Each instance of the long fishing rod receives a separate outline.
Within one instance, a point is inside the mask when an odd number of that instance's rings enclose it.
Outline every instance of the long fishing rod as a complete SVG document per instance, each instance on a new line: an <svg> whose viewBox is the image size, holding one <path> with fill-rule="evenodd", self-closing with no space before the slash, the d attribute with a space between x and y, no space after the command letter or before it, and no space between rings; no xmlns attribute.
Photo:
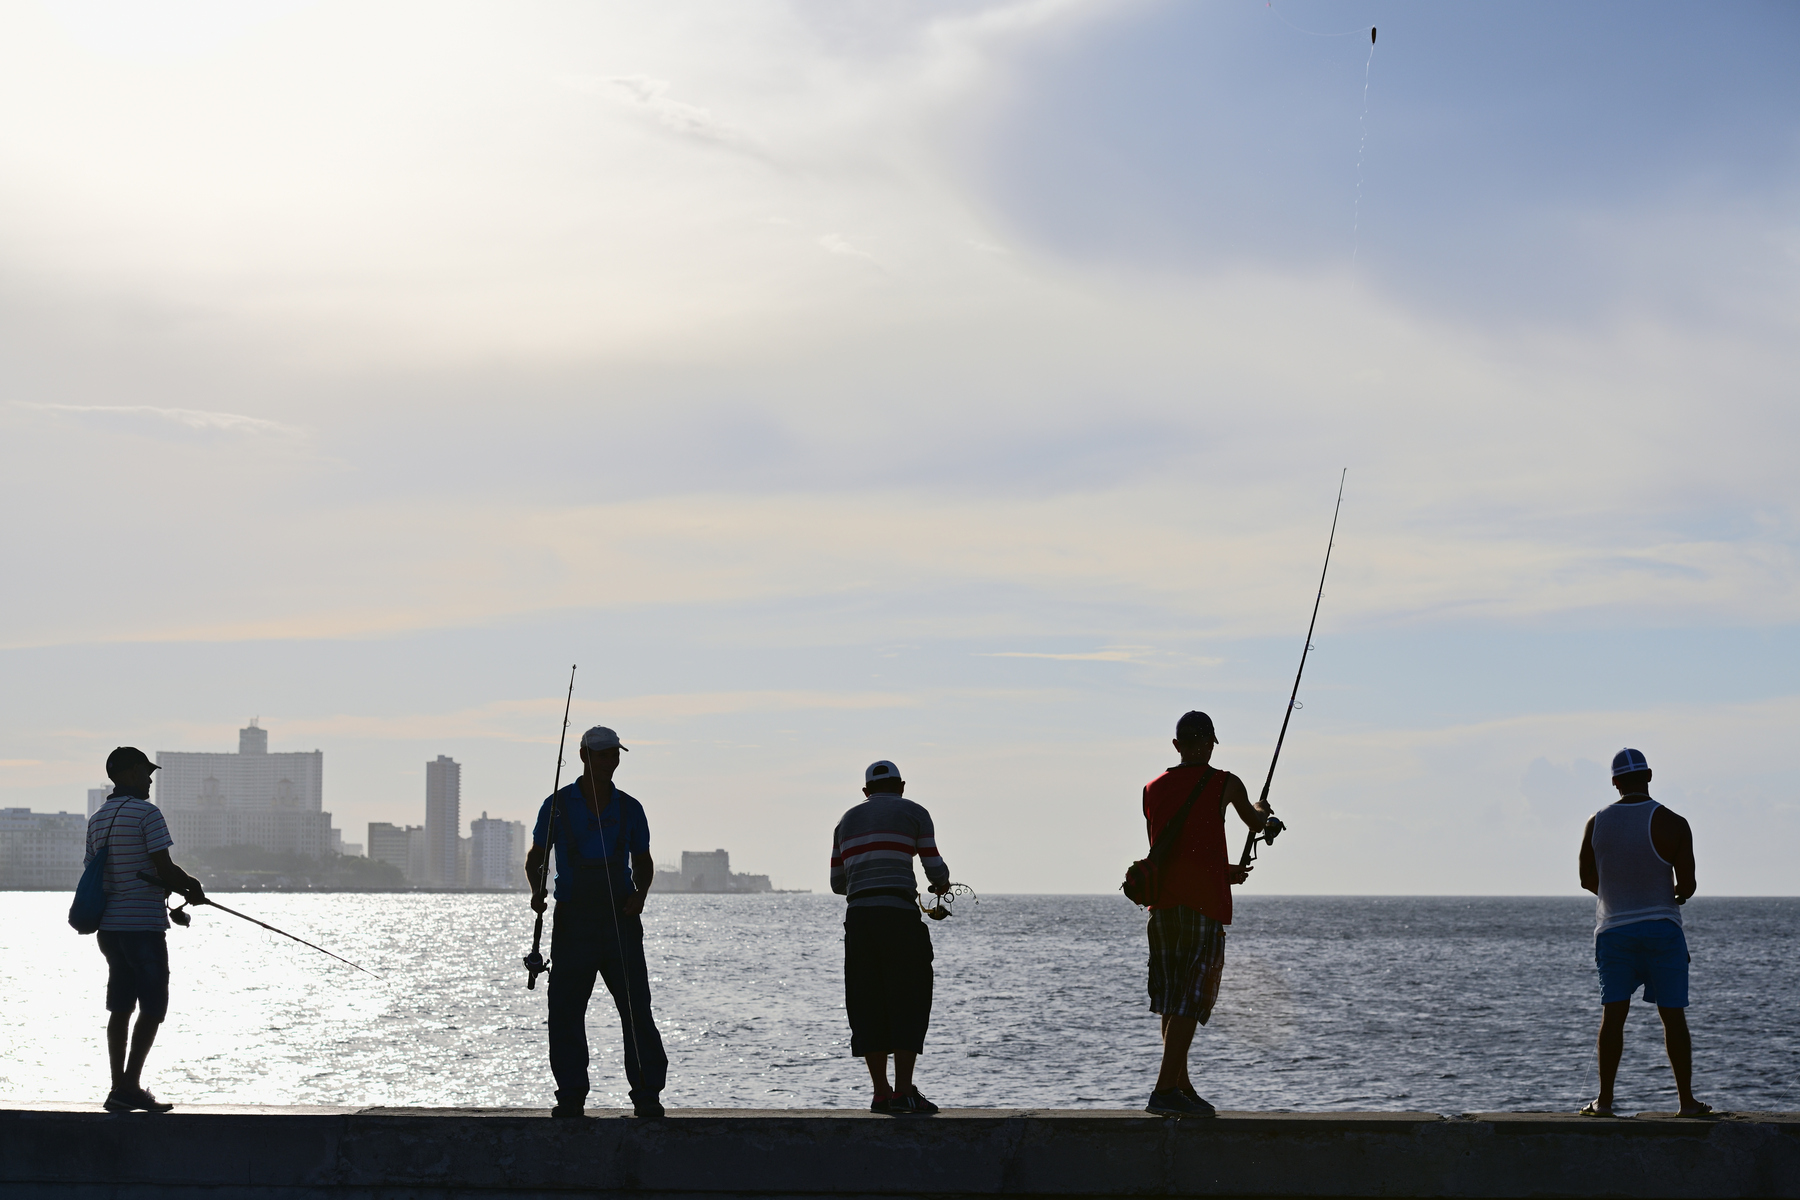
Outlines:
<svg viewBox="0 0 1800 1200"><path fill-rule="evenodd" d="M559 737L559 747L551 802L550 818L545 837L544 862L542 868L546 889L551 868L550 860L552 853L557 821L557 797L560 790L560 773L563 766L576 666L572 664L570 680L565 701L565 712ZM550 965L541 954L541 940L543 928L543 915L540 911L536 916L531 952L522 961L528 972L528 990L534 990L538 976L549 971Z"/></svg>
<svg viewBox="0 0 1800 1200"><path fill-rule="evenodd" d="M272 932L288 938L375 977L380 978L362 966L304 939L223 905L209 897L197 902L187 900L182 907L195 903L216 908ZM147 871L140 871L137 878L158 887L167 889L167 885L157 876ZM179 925L188 923L180 918L187 915L178 908L171 915Z"/></svg>
<svg viewBox="0 0 1800 1200"><path fill-rule="evenodd" d="M1293 711L1298 707L1297 695L1309 652L1319 610L1333 546L1347 468L1340 475L1340 485L1317 594L1299 666L1259 802L1266 807L1275 770ZM1286 826L1270 813L1262 831L1250 831L1239 864L1246 869L1256 859L1259 840L1271 845L1277 836Z"/></svg>

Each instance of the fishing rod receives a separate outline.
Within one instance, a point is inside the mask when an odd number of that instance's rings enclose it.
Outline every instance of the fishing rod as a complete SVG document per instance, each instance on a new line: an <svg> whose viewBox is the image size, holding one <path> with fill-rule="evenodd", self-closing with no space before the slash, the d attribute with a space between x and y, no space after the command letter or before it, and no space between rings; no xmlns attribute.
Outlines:
<svg viewBox="0 0 1800 1200"><path fill-rule="evenodd" d="M1298 670L1259 801L1267 809L1272 780L1293 711L1301 706L1297 700L1297 693L1312 644L1311 639L1315 628L1330 558L1335 539L1335 530L1341 505L1344 482L1347 472L1346 467L1340 475L1340 485L1317 594ZM1251 831L1248 835L1239 865L1246 869L1256 860L1258 841L1271 845L1278 834L1285 829L1285 824L1273 816L1271 811L1261 831Z"/></svg>
<svg viewBox="0 0 1800 1200"><path fill-rule="evenodd" d="M219 903L208 897L199 901L184 900L184 904L170 913L171 918L179 925L187 926L192 918L183 910L191 904L197 904L213 907L325 954L358 970L379 978L362 966L306 940ZM140 880L166 890L167 886L161 878L145 870L137 873Z"/></svg>
<svg viewBox="0 0 1800 1200"><path fill-rule="evenodd" d="M569 686L565 701L565 712L559 739L559 746L554 785L551 800L550 818L545 837L545 856L542 868L546 886L551 867L550 861L557 820L557 796L560 791L560 773L563 766L576 666L572 664ZM531 952L521 960L528 972L528 990L534 990L539 975L549 971L551 965L541 954L541 940L543 928L543 915L540 911L536 916Z"/></svg>

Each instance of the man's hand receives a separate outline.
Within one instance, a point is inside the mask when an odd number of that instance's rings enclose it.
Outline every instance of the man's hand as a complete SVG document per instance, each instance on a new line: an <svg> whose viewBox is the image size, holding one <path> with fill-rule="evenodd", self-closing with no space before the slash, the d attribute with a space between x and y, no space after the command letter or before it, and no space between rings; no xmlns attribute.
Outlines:
<svg viewBox="0 0 1800 1200"><path fill-rule="evenodd" d="M542 915L547 909L547 893L540 889L534 889L530 899L530 906L535 913Z"/></svg>
<svg viewBox="0 0 1800 1200"><path fill-rule="evenodd" d="M935 883L930 885L929 890L932 894L941 896L950 892L953 885L949 882Z"/></svg>
<svg viewBox="0 0 1800 1200"><path fill-rule="evenodd" d="M1234 885L1246 883L1250 872L1253 867L1231 864L1227 868L1228 882Z"/></svg>
<svg viewBox="0 0 1800 1200"><path fill-rule="evenodd" d="M187 881L187 887L178 890L189 905L204 905L208 902L204 889L198 880L190 876Z"/></svg>
<svg viewBox="0 0 1800 1200"><path fill-rule="evenodd" d="M641 915L645 907L647 896L647 891L635 891L629 895L623 906L624 915L634 916Z"/></svg>

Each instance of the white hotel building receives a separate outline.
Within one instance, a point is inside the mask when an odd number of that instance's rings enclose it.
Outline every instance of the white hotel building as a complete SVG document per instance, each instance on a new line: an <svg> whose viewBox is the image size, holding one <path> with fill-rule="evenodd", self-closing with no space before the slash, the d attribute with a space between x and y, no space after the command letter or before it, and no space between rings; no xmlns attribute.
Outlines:
<svg viewBox="0 0 1800 1200"><path fill-rule="evenodd" d="M322 751L268 753L268 733L253 720L239 732L238 753L158 751L153 799L162 811L177 850L201 850L230 845L252 845L276 852L291 852L317 857L339 849L339 832L331 827L331 814L322 810Z"/></svg>

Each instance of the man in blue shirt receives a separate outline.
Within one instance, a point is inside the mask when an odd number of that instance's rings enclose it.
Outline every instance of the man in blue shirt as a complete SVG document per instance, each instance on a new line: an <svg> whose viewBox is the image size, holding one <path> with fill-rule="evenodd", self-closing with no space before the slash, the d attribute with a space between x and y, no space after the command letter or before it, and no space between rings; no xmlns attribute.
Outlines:
<svg viewBox="0 0 1800 1200"><path fill-rule="evenodd" d="M589 1087L586 1012L597 974L603 979L621 1016L626 1073L636 1116L657 1119L665 1114L658 1097L666 1082L667 1058L652 1016L640 918L654 875L647 819L640 803L611 783L625 749L612 729L596 725L581 738L582 776L543 801L526 864L533 910L541 914L547 906L546 846L555 846L555 898L548 993L548 1035L551 1066L557 1084L555 1117L581 1118Z"/></svg>

